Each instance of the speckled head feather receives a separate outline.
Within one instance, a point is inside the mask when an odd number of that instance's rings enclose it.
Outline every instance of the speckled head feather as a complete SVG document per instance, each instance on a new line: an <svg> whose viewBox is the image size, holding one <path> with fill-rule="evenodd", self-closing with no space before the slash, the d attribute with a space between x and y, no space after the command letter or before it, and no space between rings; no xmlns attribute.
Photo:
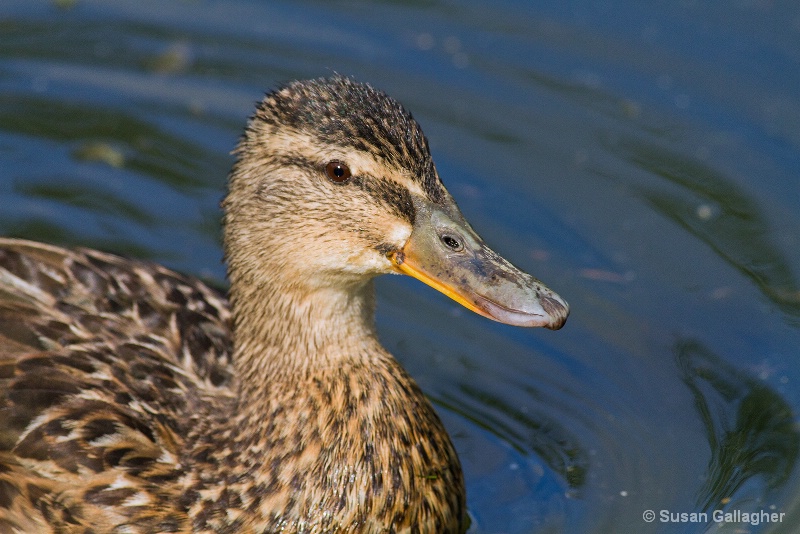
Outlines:
<svg viewBox="0 0 800 534"><path fill-rule="evenodd" d="M298 130L312 132L323 142L370 153L392 165L410 171L409 176L419 183L431 201L438 203L445 199L445 191L437 174L424 133L414 118L399 102L368 84L356 82L349 78L337 76L293 83L270 94L258 105L255 119L274 124L287 125Z"/></svg>

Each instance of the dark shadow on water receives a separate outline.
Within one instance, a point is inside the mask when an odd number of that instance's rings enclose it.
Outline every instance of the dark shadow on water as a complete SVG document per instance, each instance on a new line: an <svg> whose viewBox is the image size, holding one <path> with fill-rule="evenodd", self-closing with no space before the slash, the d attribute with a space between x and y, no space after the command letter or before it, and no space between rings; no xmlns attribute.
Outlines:
<svg viewBox="0 0 800 534"><path fill-rule="evenodd" d="M694 403L705 429L711 453L705 483L697 496L697 504L704 511L723 508L726 503L737 500L737 493L745 484L751 492L754 484L760 485L764 494L785 484L795 469L800 445L800 438L791 408L783 398L770 387L728 364L697 340L681 340L674 348L682 379L694 396Z"/></svg>

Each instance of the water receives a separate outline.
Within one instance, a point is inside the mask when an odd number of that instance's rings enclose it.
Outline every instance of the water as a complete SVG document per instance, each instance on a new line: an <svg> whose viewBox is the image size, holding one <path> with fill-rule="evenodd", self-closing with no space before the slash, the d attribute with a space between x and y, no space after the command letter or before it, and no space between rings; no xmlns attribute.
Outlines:
<svg viewBox="0 0 800 534"><path fill-rule="evenodd" d="M791 2L514 2L384 2L132 1L66 0L36 2L4 0L0 14L0 233L62 244L90 246L155 260L223 285L218 210L233 147L255 101L281 82L339 72L370 82L402 101L423 125L442 176L467 217L492 247L545 281L569 301L574 311L560 332L514 329L475 316L413 280L393 276L379 282L379 334L435 402L464 461L474 533L800 532L800 478L798 474L800 373L800 7ZM715 523L714 511L785 513L781 522ZM646 510L654 511L655 522L644 522Z"/></svg>

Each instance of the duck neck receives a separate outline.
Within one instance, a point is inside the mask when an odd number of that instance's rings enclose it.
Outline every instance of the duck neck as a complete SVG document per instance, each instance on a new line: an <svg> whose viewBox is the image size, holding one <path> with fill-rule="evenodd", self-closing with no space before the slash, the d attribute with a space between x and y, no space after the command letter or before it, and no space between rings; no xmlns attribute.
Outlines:
<svg viewBox="0 0 800 534"><path fill-rule="evenodd" d="M236 343L234 355L239 384L238 399L231 404L231 412L216 414L218 426L198 429L191 457L203 460L201 478L187 493L187 500L197 495L213 496L207 501L193 501L189 505L203 527L217 520L222 523L207 530L235 531L226 508L231 501L246 502L255 515L250 525L253 532L301 531L314 532L344 531L356 533L384 531L387 524L400 533L418 531L418 524L430 525L425 531L464 532L464 490L459 461L439 418L416 384L378 343L373 327L373 283L367 282L344 291L319 290L305 293L286 288L245 286L250 294L232 293ZM243 466L239 471L230 471L229 466ZM371 511L369 518L359 515L365 510Z"/></svg>
<svg viewBox="0 0 800 534"><path fill-rule="evenodd" d="M264 283L260 285L247 284L241 291L234 284L231 295L234 324L234 363L239 384L240 406L255 407L281 389L279 384L289 382L296 386L334 366L387 354L378 343L374 326L374 285L372 280L362 280L357 283L309 289L288 284Z"/></svg>

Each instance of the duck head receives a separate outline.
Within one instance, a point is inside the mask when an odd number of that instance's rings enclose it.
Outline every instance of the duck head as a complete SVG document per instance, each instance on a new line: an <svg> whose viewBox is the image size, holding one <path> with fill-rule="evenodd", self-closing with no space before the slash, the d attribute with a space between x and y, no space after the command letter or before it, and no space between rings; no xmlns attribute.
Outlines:
<svg viewBox="0 0 800 534"><path fill-rule="evenodd" d="M229 193L224 202L226 250L232 284L270 285L309 292L362 286L377 274L400 273L415 277L480 315L511 325L559 329L568 316L568 304L539 280L520 270L489 248L464 218L440 180L430 154L428 144L417 122L394 100L370 86L337 76L331 78L297 82L271 93L260 103L237 149L238 158L229 181Z"/></svg>

